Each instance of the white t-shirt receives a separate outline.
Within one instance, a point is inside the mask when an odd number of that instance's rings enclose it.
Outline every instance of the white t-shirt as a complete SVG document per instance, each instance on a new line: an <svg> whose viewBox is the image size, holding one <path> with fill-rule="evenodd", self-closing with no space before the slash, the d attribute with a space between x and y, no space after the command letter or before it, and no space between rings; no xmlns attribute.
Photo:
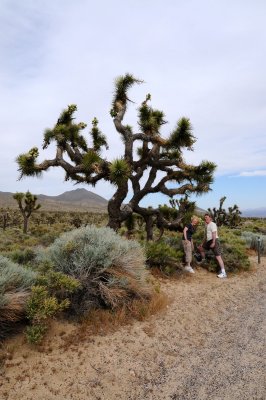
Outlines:
<svg viewBox="0 0 266 400"><path fill-rule="evenodd" d="M206 230L206 237L207 241L212 240L212 233L215 232L216 232L216 238L218 239L217 225L212 220L208 225L207 223Z"/></svg>

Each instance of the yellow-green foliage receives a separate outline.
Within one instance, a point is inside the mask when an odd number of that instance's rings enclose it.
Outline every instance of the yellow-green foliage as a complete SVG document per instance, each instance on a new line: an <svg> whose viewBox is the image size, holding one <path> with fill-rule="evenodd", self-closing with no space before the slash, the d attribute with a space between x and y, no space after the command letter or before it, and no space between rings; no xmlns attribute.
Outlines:
<svg viewBox="0 0 266 400"><path fill-rule="evenodd" d="M26 311L27 317L31 321L31 326L27 327L26 332L26 337L30 343L39 343L42 339L46 331L47 331L50 319L60 312L68 308L70 304L70 300L66 297L75 291L80 288L80 283L75 279L61 273L49 270L46 274L42 274L38 277L36 285L32 287L31 295L27 303Z"/></svg>
<svg viewBox="0 0 266 400"><path fill-rule="evenodd" d="M25 331L26 337L29 343L36 344L40 343L42 340L44 336L47 331L48 327L46 325L42 324L38 325L36 325L28 326Z"/></svg>
<svg viewBox="0 0 266 400"><path fill-rule="evenodd" d="M56 298L55 296L50 296L48 289L43 286L33 286L31 296L27 304L27 316L31 321L39 323L55 315L56 313L61 311L69 306L70 302L66 299L60 302Z"/></svg>

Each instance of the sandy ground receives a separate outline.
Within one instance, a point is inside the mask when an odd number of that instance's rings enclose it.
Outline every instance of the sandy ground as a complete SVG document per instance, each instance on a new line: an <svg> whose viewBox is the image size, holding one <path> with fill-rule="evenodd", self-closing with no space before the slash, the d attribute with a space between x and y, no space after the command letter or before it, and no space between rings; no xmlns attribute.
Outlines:
<svg viewBox="0 0 266 400"><path fill-rule="evenodd" d="M137 322L107 336L90 338L84 342L64 350L61 347L63 339L62 331L69 332L75 328L70 325L60 326L52 335L53 345L48 346L44 352L40 352L23 342L19 336L7 344L14 356L7 361L0 376L0 400L47 400L60 399L91 400L180 399L237 400L266 399L265 371L266 350L265 301L266 259L262 259L258 266L254 257L254 266L251 272L234 275L229 275L228 279L220 280L214 275L200 268L194 275L187 274L176 280L161 282L162 290L172 299L167 309L144 322Z"/></svg>

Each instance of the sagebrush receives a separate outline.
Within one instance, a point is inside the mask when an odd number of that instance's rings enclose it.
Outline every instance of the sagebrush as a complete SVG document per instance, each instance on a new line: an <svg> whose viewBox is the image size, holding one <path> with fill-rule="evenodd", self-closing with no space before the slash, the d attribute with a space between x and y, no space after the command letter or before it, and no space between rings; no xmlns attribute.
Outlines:
<svg viewBox="0 0 266 400"><path fill-rule="evenodd" d="M26 307L27 301L30 295L30 290L36 279L37 273L13 262L7 258L0 255L0 339L5 337L8 332L13 328L16 323L25 317Z"/></svg>
<svg viewBox="0 0 266 400"><path fill-rule="evenodd" d="M115 308L133 298L147 298L151 295L151 290L149 282L149 273L145 265L145 255L140 245L135 241L129 241L121 237L109 228L98 228L94 226L88 226L73 230L62 235L50 246L45 251L39 251L37 258L37 262L50 262L55 270L71 276L79 280L82 287L72 298L71 309L78 314L83 314L94 308L108 307Z"/></svg>

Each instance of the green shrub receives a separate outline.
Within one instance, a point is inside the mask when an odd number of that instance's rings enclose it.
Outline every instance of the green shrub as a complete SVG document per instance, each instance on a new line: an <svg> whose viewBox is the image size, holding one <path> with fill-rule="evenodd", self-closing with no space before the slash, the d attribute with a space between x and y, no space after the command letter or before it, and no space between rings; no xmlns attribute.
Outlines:
<svg viewBox="0 0 266 400"><path fill-rule="evenodd" d="M115 308L133 298L150 297L150 287L147 282L148 272L145 266L145 258L144 253L140 245L136 242L127 240L122 238L109 228L98 228L94 226L87 226L65 233L44 251L38 252L37 261L42 262L47 261L52 264L55 270L71 276L79 280L82 287L77 293L72 296L71 303L71 310L77 314L85 314L93 308L102 307L106 307Z"/></svg>
<svg viewBox="0 0 266 400"><path fill-rule="evenodd" d="M145 247L148 266L152 268L159 268L164 274L170 275L176 272L177 268L181 265L183 257L183 252L180 245L180 240L172 238L163 238L165 239L155 242L150 241L145 243Z"/></svg>
<svg viewBox="0 0 266 400"><path fill-rule="evenodd" d="M25 265L30 263L34 260L35 256L35 251L29 248L27 248L23 250L17 249L19 250L15 250L8 255L8 259L9 258L14 262L18 264L23 264Z"/></svg>
<svg viewBox="0 0 266 400"><path fill-rule="evenodd" d="M40 266L47 271L37 276L36 285L32 287L31 295L27 303L26 311L26 315L29 320L31 325L26 330L26 336L28 341L35 344L40 342L48 329L51 318L55 317L59 313L69 307L71 301L67 298L80 287L80 283L75 279L68 276L62 273L53 271L49 265L47 264Z"/></svg>
<svg viewBox="0 0 266 400"><path fill-rule="evenodd" d="M44 324L39 324L37 325L32 325L27 327L25 332L26 336L28 342L32 344L39 344L42 340L44 336L47 331L48 327Z"/></svg>

